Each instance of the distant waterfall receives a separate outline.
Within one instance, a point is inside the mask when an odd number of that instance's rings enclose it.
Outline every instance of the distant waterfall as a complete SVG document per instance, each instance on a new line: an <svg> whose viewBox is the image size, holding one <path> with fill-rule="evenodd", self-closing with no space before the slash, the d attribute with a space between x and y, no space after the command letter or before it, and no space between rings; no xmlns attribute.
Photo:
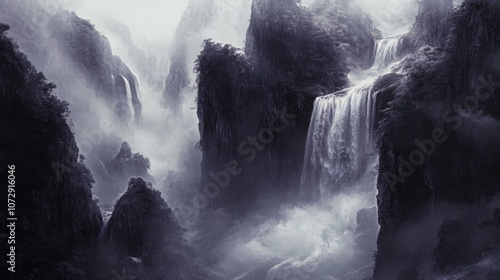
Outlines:
<svg viewBox="0 0 500 280"><path fill-rule="evenodd" d="M137 98L139 102L142 102L142 97L141 86L140 81L137 74L136 73L132 71L132 74L135 82L137 94Z"/></svg>
<svg viewBox="0 0 500 280"><path fill-rule="evenodd" d="M123 79L125 83L127 98L127 104L129 107L130 116L134 116L134 110L132 98L132 93L130 84L128 80L125 76L121 75L120 75Z"/></svg>

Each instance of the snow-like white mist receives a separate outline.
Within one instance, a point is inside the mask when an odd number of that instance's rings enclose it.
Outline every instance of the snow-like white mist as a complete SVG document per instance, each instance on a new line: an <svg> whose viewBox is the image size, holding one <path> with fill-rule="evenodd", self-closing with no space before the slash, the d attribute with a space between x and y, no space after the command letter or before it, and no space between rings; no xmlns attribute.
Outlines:
<svg viewBox="0 0 500 280"><path fill-rule="evenodd" d="M375 250L378 230L376 203L376 187L378 156L376 156L373 135L375 96L371 91L375 78L388 72L395 59L401 35L382 39L377 49L375 66L350 78L355 81L365 79L352 88L316 99L308 137L301 186L301 191L304 197L312 197L314 202L302 206L284 205L278 214L267 215L262 213L230 228L225 234L220 250L224 256L220 264L225 279L363 279L370 276L373 270L373 254Z"/></svg>
<svg viewBox="0 0 500 280"><path fill-rule="evenodd" d="M318 161L306 156L305 165L321 168L322 182L308 181L309 171L305 168L302 187L304 193L319 188L322 198L316 202L303 205L283 205L278 213L261 213L253 215L244 221L233 223L221 211L198 216L197 225L184 225L199 231L188 232L187 237L197 246L205 248L206 257L217 255L212 265L222 279L362 279L371 275L373 268L372 261L378 229L376 209L376 169L377 157L371 156L373 146L370 131L373 127L373 116L374 96L370 95L371 83L376 77L387 72L387 66L393 62L399 43L399 37L385 39L378 44L376 65L367 71L351 75L351 81L358 86L343 92L343 97L338 93L317 100L307 147L308 153L321 152L328 156ZM151 86L138 67L154 68L159 79L166 77L169 55L151 52L156 56L156 65L144 60L144 65L131 60L129 48L124 41L109 32L102 31L110 37L112 47L138 76L143 108L143 121L129 128L115 130L116 135L130 143L134 150L148 157L151 162L151 174L156 178L155 186L161 190L171 206L178 207L182 202L186 186L181 184L195 183L199 175L200 152L195 149L198 138L194 84L183 90L180 110L175 116L162 106L162 89ZM125 3L114 1L107 2L87 0L81 3L68 5L85 17L95 20L97 30L107 17L116 19L129 27L133 42L140 48L147 42L174 38L174 24L180 20L181 11L188 5L187 1L129 1ZM191 70L204 39L211 38L216 42L229 43L242 48L250 14L251 0L216 0L216 14L207 26L186 38L187 46L188 66ZM385 2L378 1L355 0L358 5L371 14L385 35L399 34L406 31L416 12L416 6L413 0ZM321 130L338 146L322 146L314 133ZM342 188L325 190L340 173L347 174ZM341 127L363 128L364 134L357 130L335 133ZM343 152L338 150L339 146L347 141L351 141L351 145ZM322 123L314 123L315 119L321 119ZM353 152L357 158L349 157ZM302 1L306 7L309 1ZM176 180L182 185L175 185Z"/></svg>
<svg viewBox="0 0 500 280"><path fill-rule="evenodd" d="M171 40L174 31L189 0L155 0L133 1L126 1L110 0L106 1L92 0L75 1L63 0L58 0L62 5L66 9L74 11L84 18L91 19L94 24L99 28L104 21L108 18L113 18L126 24L130 29L134 39L142 39L154 42L158 40Z"/></svg>
<svg viewBox="0 0 500 280"><path fill-rule="evenodd" d="M189 23L180 19L190 6L207 5L207 1L196 0L172 1L100 1L88 0L84 1L57 1L59 8L75 11L77 15L92 22L97 30L109 40L113 53L121 58L134 74L138 85L138 92L142 105L142 120L137 123L130 122L127 126L118 125L119 121L111 110L97 99L83 103L76 100L79 96L93 96L93 93L81 94L88 85L82 85L74 88L63 98L69 101L76 132L77 141L81 151L89 161L96 161L104 167L103 159L92 152L92 148L107 139L113 139L116 145L110 153L116 155L122 141L128 141L134 152L138 152L149 158L151 165L150 173L154 178L155 187L161 190L164 196L174 209L191 200L190 189L199 181L201 154L196 147L199 138L196 108L196 91L194 83L196 79L193 70L195 61L202 48L203 40L210 38L217 42L230 43L238 47L243 47L251 10L251 0L225 0L215 1L208 21L198 17L188 18ZM169 72L170 60L175 51L177 37L176 30L183 30L185 24L193 24L193 21L200 21L206 25L187 34L180 34L186 41L186 56L190 85L182 90L179 107L173 112L163 105L165 81ZM92 117L87 119L78 117L81 105L85 103ZM132 108L129 80L124 79L127 95L128 107ZM96 176L96 190L107 187ZM62 60L61 65L68 64ZM123 77L112 77L117 80Z"/></svg>

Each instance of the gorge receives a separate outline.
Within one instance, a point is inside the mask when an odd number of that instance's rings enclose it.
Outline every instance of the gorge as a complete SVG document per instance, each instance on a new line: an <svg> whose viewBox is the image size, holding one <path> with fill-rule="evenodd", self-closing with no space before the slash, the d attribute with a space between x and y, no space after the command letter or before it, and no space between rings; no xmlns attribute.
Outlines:
<svg viewBox="0 0 500 280"><path fill-rule="evenodd" d="M5 175L9 166L16 168L16 244L7 244L0 230L4 279L61 280L65 279L98 280L142 279L189 280L333 280L419 280L500 279L500 21L500 2L493 0L408 0L391 2L360 0L154 0L117 2L46 0L28 1L0 0L0 131L0 169ZM7 254L15 246L15 274L7 270ZM0 212L4 221L10 215L5 205ZM2 196L8 197L8 188L2 188Z"/></svg>

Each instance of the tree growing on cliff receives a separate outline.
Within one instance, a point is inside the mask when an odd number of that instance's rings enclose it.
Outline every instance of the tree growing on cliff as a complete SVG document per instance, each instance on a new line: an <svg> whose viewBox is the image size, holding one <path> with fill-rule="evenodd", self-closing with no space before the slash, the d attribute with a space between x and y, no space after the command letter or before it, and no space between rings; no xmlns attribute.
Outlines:
<svg viewBox="0 0 500 280"><path fill-rule="evenodd" d="M16 215L18 222L16 228L16 245L18 249L16 259L19 268L13 279L65 279L89 276L92 253L103 222L100 210L93 198L91 189L93 181L92 176L80 157L73 133L67 123L69 114L66 102L59 100L55 93L55 85L47 82L43 74L37 71L4 32L9 29L6 25L0 24L0 104L3 109L0 112L0 130L6 135L0 139L0 160L2 172L10 165L15 166L16 190ZM2 188L2 196L7 197L7 188Z"/></svg>

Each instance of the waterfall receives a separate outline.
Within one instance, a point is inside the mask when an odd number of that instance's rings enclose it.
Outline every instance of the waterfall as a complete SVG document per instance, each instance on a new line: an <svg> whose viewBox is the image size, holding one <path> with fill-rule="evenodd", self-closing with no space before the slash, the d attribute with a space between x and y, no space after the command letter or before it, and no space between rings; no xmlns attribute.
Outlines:
<svg viewBox="0 0 500 280"><path fill-rule="evenodd" d="M320 267L338 279L364 279L370 276L373 270L373 261L372 256L376 248L376 240L379 227L377 220L376 194L378 155L375 145L375 125L377 93L373 91L374 83L378 76L388 73L391 65L398 57L401 47L402 36L396 36L378 40L374 64L371 68L352 75L350 81L360 81L355 86L316 99L308 133L301 180L301 194L308 203L301 209L293 209L287 216L285 227L298 231L302 224L307 224L306 228L318 230L321 234L310 231L292 237L277 235L276 240L288 238L286 244L309 243L298 250L304 254L308 248L314 248L307 257L291 256L286 262L272 267L272 272L290 273L296 271L312 277L302 279L319 279L314 273ZM302 239L308 233L310 238Z"/></svg>
<svg viewBox="0 0 500 280"><path fill-rule="evenodd" d="M401 49L403 35L398 35L379 40L376 45L375 62L371 69L366 70L361 76L371 76L352 88L317 98L315 102L307 139L301 182L301 193L306 198L318 198L323 195L340 190L359 181L367 170L370 157L374 152L374 126L376 99L376 93L372 92L374 82L377 76L385 74L389 65L393 63Z"/></svg>
<svg viewBox="0 0 500 280"><path fill-rule="evenodd" d="M377 63L372 68L351 75L351 82L356 81L355 86L316 99L307 138L301 181L301 192L308 201L298 205L282 205L281 210L268 220L256 223L257 217L241 222L227 238L223 250L226 255L220 265L229 275L226 279L263 279L267 280L284 279L348 279L352 280L369 279L373 273L373 259L379 227L377 217L376 189L378 156L374 143L374 125L377 94L373 90L376 77L389 71L389 66L397 58L400 46L399 38L389 38L383 43L379 42L377 52ZM223 212L213 219L219 221L224 220Z"/></svg>
<svg viewBox="0 0 500 280"><path fill-rule="evenodd" d="M316 189L311 194L315 196L326 193L333 188L339 188L358 179L366 169L367 163L367 155L373 152L373 146L374 108L376 96L371 93L373 85L370 81L339 93L333 94L316 99L312 118L307 140L304 166L301 185L314 185ZM303 193L309 191L302 189Z"/></svg>
<svg viewBox="0 0 500 280"><path fill-rule="evenodd" d="M403 35L396 35L379 40L376 44L375 53L374 67L381 69L386 67L390 65L394 61L397 56L402 44L403 40Z"/></svg>
<svg viewBox="0 0 500 280"><path fill-rule="evenodd" d="M136 86L137 98L139 102L142 102L142 97L141 86L140 81L138 76L135 72L131 71L133 75Z"/></svg>
<svg viewBox="0 0 500 280"><path fill-rule="evenodd" d="M120 75L123 79L125 83L127 99L127 103L129 107L130 112L130 116L134 116L134 109L133 105L131 88L130 84L128 80L125 76L121 75Z"/></svg>

